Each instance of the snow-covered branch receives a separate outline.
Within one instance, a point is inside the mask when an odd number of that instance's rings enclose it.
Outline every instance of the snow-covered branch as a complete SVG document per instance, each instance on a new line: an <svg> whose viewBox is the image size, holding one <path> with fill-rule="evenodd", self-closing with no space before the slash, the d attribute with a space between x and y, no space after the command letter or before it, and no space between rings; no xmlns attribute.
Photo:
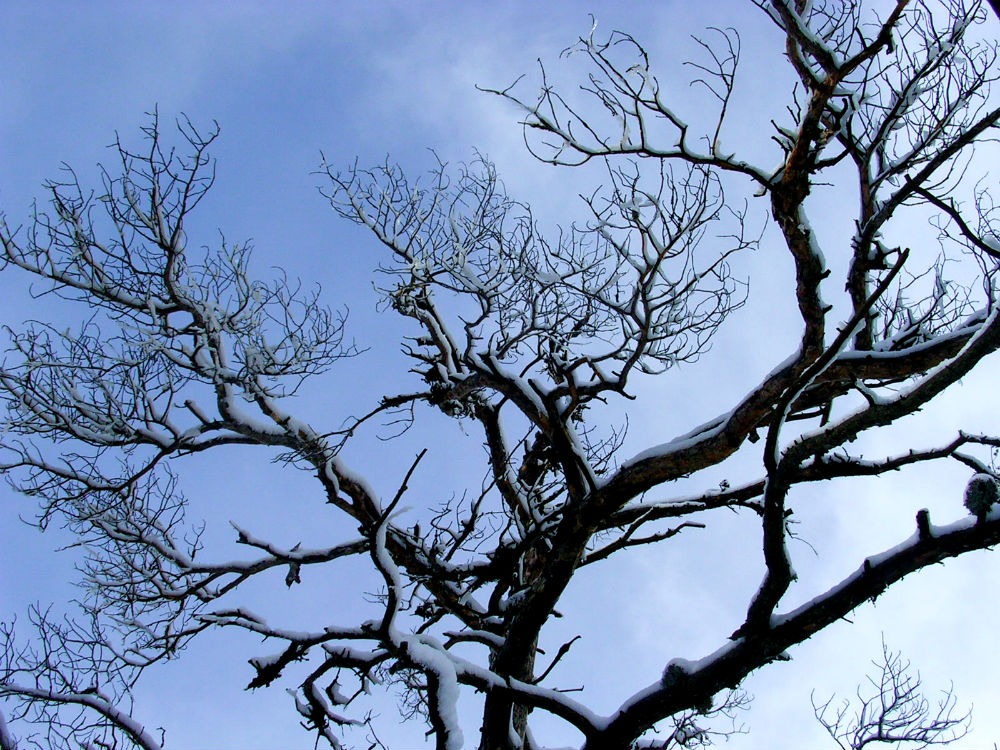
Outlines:
<svg viewBox="0 0 1000 750"><path fill-rule="evenodd" d="M80 555L77 620L33 610L29 638L2 625L0 745L6 750L32 721L51 744L156 746L130 704L134 681L209 630L249 635L268 644L248 659L248 689L285 685L301 726L335 749L361 738L379 747L374 694L396 691L404 717L421 719L442 750L479 746L481 750L537 750L532 728L542 713L566 722L588 748L687 747L705 743L743 701L738 691L714 708L711 700L908 575L940 561L1000 544L996 455L1000 436L929 425L945 434L865 456L855 439L897 435L885 429L926 409L1000 349L1000 311L996 299L1000 220L975 156L1000 123L990 90L997 78L1000 44L974 30L984 16L980 3L943 0L885 5L758 0L774 44L774 82L792 89L785 109L768 114L774 133L745 125L768 121L740 91L747 46L769 41L718 28L696 39L685 91L711 105L701 113L654 69L654 54L628 33L588 34L564 57L580 68L579 91L562 90L546 64L537 94L492 90L521 111L529 151L562 168L589 162L599 181L555 230L541 225L529 205L509 194L490 159L477 153L467 165L439 162L419 181L394 164L319 168L325 198L381 252L374 287L383 314L399 316L408 366L367 404L341 383L323 390L324 410L293 399L363 349L347 337L346 312L326 308L320 292L282 274L258 280L249 243L195 238L191 215L215 183L210 148L218 135L181 120L175 150L154 113L139 149L117 139L118 165L105 169L93 194L72 171L47 185L49 203L20 228L0 220L0 266L56 305L35 321L5 328L6 352L0 367L0 472L38 503L37 525L62 524ZM588 707L593 689L560 681L587 634L550 628L581 568L647 547L707 537L723 509L760 538L765 576L734 636L702 661L671 660L658 680L604 718ZM798 494L809 483L858 481L943 460L974 472L962 520L936 528L921 510L911 539L840 574L840 584L781 615L787 592L812 585L797 578L790 544ZM262 508L239 497L221 535L191 518L197 499L224 506L226 492L180 480L207 452L234 473L261 454L287 472L303 470L314 489ZM719 379L708 360L746 388L702 423L663 432L683 412L671 387L677 370L702 376L706 395ZM742 339L758 359L785 346L771 366L754 372L738 357L705 358L710 347ZM344 623L330 580L356 587L362 614ZM769 275L768 296L754 309L753 264ZM285 601L321 602L302 626ZM280 523L245 520L242 509L270 510ZM647 433L625 434L637 412ZM828 205L826 196L849 192L853 201ZM392 437L420 443L409 456ZM464 711L473 704L483 713L471 724ZM344 421L318 424L330 408ZM465 436L470 452L448 443Z"/></svg>

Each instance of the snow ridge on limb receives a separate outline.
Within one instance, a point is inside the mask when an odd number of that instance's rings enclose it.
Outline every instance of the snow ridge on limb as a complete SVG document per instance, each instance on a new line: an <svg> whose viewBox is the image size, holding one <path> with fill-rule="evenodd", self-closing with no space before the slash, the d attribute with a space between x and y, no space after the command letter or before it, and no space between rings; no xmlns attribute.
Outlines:
<svg viewBox="0 0 1000 750"><path fill-rule="evenodd" d="M737 686L747 674L776 660L787 659L787 649L806 640L867 602L873 602L885 589L913 572L970 551L987 549L1000 541L1000 515L995 512L981 524L970 518L940 527L928 525L929 533L915 533L901 544L866 560L858 570L830 589L790 612L774 616L766 629L733 635L733 640L713 654L695 662L687 662L666 671L671 676L632 696L608 722L607 727L590 741L586 748L628 748L641 727L648 726L657 717L668 716L712 697L723 689Z"/></svg>

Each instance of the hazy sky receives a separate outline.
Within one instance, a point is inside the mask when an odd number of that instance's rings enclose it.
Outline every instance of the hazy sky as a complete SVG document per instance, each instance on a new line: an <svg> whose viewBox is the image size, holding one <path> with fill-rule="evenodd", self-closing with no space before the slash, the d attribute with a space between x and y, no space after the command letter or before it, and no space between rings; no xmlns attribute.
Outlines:
<svg viewBox="0 0 1000 750"><path fill-rule="evenodd" d="M431 164L431 148L445 161L468 160L476 148L494 159L510 193L536 207L544 227L581 217L575 194L594 190L594 172L559 170L536 163L525 152L515 109L475 86L504 86L522 74L537 77L537 57L557 68L559 53L592 27L628 30L646 45L671 94L696 117L698 97L680 64L705 26L735 26L743 36L746 53L736 103L740 126L727 137L730 150L746 144L751 157L769 161L768 119L780 116L789 91L779 52L781 41L750 2L416 2L5 2L0 3L0 207L12 226L27 220L42 182L68 163L96 187L97 161L112 162L115 133L134 145L154 106L165 124L184 113L197 125L220 124L217 185L196 216L194 245L253 239L257 272L271 276L273 266L322 286L328 303L351 308L350 333L372 351L308 392L309 418L338 421L371 405L385 387L406 382L398 352L400 322L377 313L369 279L379 256L375 241L336 218L317 191L320 150L333 164L377 163L388 156L417 172ZM831 747L813 719L808 695L850 694L880 650L882 637L918 666L930 693L952 682L962 702L977 704L973 733L961 747L988 747L1000 734L1000 721L987 715L1000 697L995 678L996 560L980 553L916 576L791 653L794 659L752 676L745 686L756 700L742 720L751 733L726 745L733 748ZM586 632L559 673L566 684L586 684L598 711L607 711L655 678L672 656L698 658L716 649L739 622L760 576L759 534L752 520L720 515L708 529L586 574L569 592L551 639ZM252 677L246 659L269 650L245 639L229 645L224 635L208 638L151 678L135 710L138 719L168 728L168 748L311 748L281 687L251 695L239 689ZM873 482L813 487L797 506L803 543L792 547L800 577L782 609L818 594L854 569L864 558L907 538L921 506L943 523L962 515L961 494L968 472L952 466L933 466ZM751 275L751 302L691 373L643 387L653 404L632 415L627 454L673 437L726 409L792 350L796 328L776 322L788 305L789 260L768 244L741 268ZM208 535L231 541L230 517L292 541L302 523L315 527L315 488L268 463L269 456L250 451L226 454L227 464L200 459L182 470L185 489L210 524ZM0 617L7 618L30 602L65 599L73 558L52 552L65 538L39 535L15 520L31 514L31 502L3 488L0 492ZM877 455L943 443L960 427L988 431L997 400L988 369L948 395L940 408L865 447ZM290 600L301 614L349 622L362 601L350 581L331 580L320 595ZM9 324L52 314L44 301L25 313L23 277L0 274L0 312ZM357 462L391 487L400 470L377 445ZM820 223L832 238L852 208L832 192ZM432 460L460 486L464 470L444 448ZM825 249L832 266L842 265L847 237ZM434 439L463 440L460 430L444 425ZM721 471L689 486L702 490L729 475ZM405 464L420 435L398 450Z"/></svg>

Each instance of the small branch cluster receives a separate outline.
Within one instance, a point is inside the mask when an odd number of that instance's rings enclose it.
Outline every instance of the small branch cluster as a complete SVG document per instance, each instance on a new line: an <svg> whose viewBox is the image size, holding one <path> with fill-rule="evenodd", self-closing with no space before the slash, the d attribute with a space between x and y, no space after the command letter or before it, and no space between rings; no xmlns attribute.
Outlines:
<svg viewBox="0 0 1000 750"><path fill-rule="evenodd" d="M920 676L911 672L910 664L897 652L892 652L883 644L882 660L873 663L879 672L877 676L868 678L871 691L857 690L858 705L854 708L848 700L836 705L834 696L822 704L813 703L816 718L842 750L857 750L882 744L900 748L925 748L937 745L948 745L960 740L968 733L972 710L957 715L957 700L950 688L942 693L936 704L932 705L923 694Z"/></svg>

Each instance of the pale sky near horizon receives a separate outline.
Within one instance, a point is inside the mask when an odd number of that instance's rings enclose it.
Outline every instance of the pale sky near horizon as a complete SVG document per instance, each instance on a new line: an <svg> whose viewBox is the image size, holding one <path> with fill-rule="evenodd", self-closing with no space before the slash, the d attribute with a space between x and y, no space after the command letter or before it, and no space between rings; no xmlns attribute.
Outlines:
<svg viewBox="0 0 1000 750"><path fill-rule="evenodd" d="M431 148L445 161L469 160L477 148L495 161L511 195L534 205L543 224L568 223L583 216L574 196L594 190L593 173L538 165L525 151L515 109L475 86L505 86L523 73L537 80L537 57L558 68L559 53L592 27L627 30L645 44L664 81L675 77L680 102L692 95L680 60L694 49L689 37L711 26L740 28L746 49L737 102L752 156L769 160L768 118L780 116L788 95L777 33L749 2L482 2L71 2L7 0L0 5L0 209L12 226L28 221L32 199L45 200L40 184L67 163L96 188L98 161L112 166L114 133L133 143L154 106L167 124L183 113L200 127L219 122L218 183L196 217L197 245L253 238L257 272L268 277L276 266L323 288L327 303L351 308L349 333L372 350L308 394L310 414L337 423L401 381L398 320L377 312L369 280L379 252L373 239L335 217L317 191L320 150L333 164L376 164L388 157L417 172L432 164ZM750 731L723 744L728 749L834 747L812 717L809 694L850 696L885 641L919 667L931 701L952 682L962 707L974 703L973 733L956 748L990 747L1000 736L1000 719L989 715L1000 697L996 684L997 556L977 553L911 577L850 618L791 651L792 660L750 676L745 687L756 701L739 719ZM567 685L586 683L598 711L609 711L657 677L670 657L700 658L719 647L741 618L761 571L756 523L726 515L662 548L596 568L569 590L551 640L587 631L559 671ZM247 694L240 689L252 676L245 660L270 650L246 639L231 645L223 634L198 643L140 687L136 716L150 726L167 727L167 748L312 748L282 687ZM962 516L961 494L968 472L957 466L935 464L878 480L811 487L796 509L804 542L792 548L800 578L781 610L819 594L874 554L909 537L915 510L927 506L940 524ZM765 246L749 263L751 302L689 374L648 386L655 405L632 414L624 458L722 413L790 352L797 329L776 322L787 299L788 258ZM309 479L290 480L264 456L233 451L225 465L196 460L182 473L185 489L223 538L233 515L275 534L291 534L309 511ZM31 501L0 486L0 618L6 619L32 602L67 598L73 558L51 552L65 537L39 535L15 519L32 514ZM996 403L995 362L943 397L942 407L865 446L878 456L948 442L959 428L988 432ZM43 300L27 311L24 279L0 273L0 314L8 325L48 314ZM302 615L343 611L345 625L363 593L341 581L330 581L321 600L292 600ZM383 704L391 748L415 741L412 728L395 728L392 697ZM401 469L360 455L358 465L391 486ZM553 722L542 739L555 746L576 742ZM837 230L836 198L820 223L829 233ZM419 433L400 444L405 463L420 444ZM686 487L702 489L728 475L722 470ZM437 470L461 474L440 452ZM292 496L307 503L288 511L282 504ZM435 433L460 441L458 429Z"/></svg>

